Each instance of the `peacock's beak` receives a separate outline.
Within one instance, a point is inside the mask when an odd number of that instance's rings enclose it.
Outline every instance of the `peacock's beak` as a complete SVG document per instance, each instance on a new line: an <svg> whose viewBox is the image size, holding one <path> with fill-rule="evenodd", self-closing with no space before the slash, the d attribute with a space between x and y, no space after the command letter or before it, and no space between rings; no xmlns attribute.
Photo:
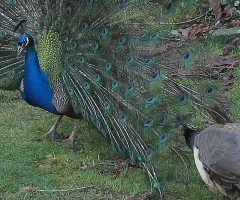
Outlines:
<svg viewBox="0 0 240 200"><path fill-rule="evenodd" d="M17 53L17 55L21 55L19 54L23 51L24 47L22 46L18 46Z"/></svg>

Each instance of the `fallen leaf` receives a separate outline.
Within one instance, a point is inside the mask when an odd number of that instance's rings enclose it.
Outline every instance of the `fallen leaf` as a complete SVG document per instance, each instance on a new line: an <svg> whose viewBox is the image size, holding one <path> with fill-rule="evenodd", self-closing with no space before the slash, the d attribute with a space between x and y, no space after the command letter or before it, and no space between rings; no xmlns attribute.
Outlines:
<svg viewBox="0 0 240 200"><path fill-rule="evenodd" d="M26 187L19 188L21 189L18 191L23 192L31 192L35 190L30 186L26 186Z"/></svg>
<svg viewBox="0 0 240 200"><path fill-rule="evenodd" d="M230 19L231 16L235 13L237 12L233 10L231 5L229 4L222 5L224 4L222 4L222 0L209 0L209 2L213 11L215 15L215 22L221 21L222 22Z"/></svg>
<svg viewBox="0 0 240 200"><path fill-rule="evenodd" d="M192 37L197 38L203 35L203 33L204 33L208 31L214 27L214 25L210 23L206 24L194 24L187 28L185 28L179 29L179 31L183 36L188 37Z"/></svg>
<svg viewBox="0 0 240 200"><path fill-rule="evenodd" d="M66 133L62 135L61 134L61 138L66 139L68 139L70 135L71 134Z"/></svg>
<svg viewBox="0 0 240 200"><path fill-rule="evenodd" d="M239 46L240 44L240 38L237 38L235 39L231 42L225 45L224 44L223 51L223 55L226 56L224 55L229 55L233 49Z"/></svg>

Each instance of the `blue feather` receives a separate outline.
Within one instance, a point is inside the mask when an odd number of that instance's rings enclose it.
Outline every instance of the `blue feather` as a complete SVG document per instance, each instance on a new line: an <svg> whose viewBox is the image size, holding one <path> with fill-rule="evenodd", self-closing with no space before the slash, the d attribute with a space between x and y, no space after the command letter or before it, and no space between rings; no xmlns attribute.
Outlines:
<svg viewBox="0 0 240 200"><path fill-rule="evenodd" d="M53 104L52 101L53 92L50 86L50 83L47 76L46 75L40 67L38 58L36 50L34 46L34 42L33 39L29 45L27 45L25 59L24 74L23 79L24 77L23 86L24 84L24 89L22 92L22 96L25 101L31 105L44 109L54 114L59 114ZM19 43L23 43L26 39L27 37L31 37L29 34L25 33L19 37L18 42Z"/></svg>

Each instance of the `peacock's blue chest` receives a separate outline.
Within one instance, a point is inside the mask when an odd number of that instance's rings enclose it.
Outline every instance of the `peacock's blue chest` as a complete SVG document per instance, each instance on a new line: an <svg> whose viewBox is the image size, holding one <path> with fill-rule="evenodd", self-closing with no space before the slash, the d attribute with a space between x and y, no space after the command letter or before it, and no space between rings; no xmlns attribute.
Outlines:
<svg viewBox="0 0 240 200"><path fill-rule="evenodd" d="M50 83L47 76L46 75L42 70L39 65L39 63L36 51L33 45L29 45L27 48L26 53L25 62L23 87L22 96L25 101L29 104L38 107L42 108L50 112L55 114L59 114L56 110L52 102L52 90L50 86Z"/></svg>

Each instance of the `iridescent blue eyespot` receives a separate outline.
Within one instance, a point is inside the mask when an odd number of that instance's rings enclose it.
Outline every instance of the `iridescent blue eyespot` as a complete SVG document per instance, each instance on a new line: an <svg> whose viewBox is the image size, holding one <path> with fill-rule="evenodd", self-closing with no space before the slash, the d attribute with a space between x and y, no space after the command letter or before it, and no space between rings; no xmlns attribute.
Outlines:
<svg viewBox="0 0 240 200"><path fill-rule="evenodd" d="M70 88L68 90L69 95L73 95L73 90L74 89Z"/></svg>
<svg viewBox="0 0 240 200"><path fill-rule="evenodd" d="M127 115L125 114L121 114L119 118L121 122L126 122L127 118Z"/></svg>
<svg viewBox="0 0 240 200"><path fill-rule="evenodd" d="M144 124L145 127L149 127L153 125L153 120L149 119L145 121Z"/></svg>
<svg viewBox="0 0 240 200"><path fill-rule="evenodd" d="M150 36L150 40L154 40L154 39L158 38L159 34L157 33L155 33Z"/></svg>
<svg viewBox="0 0 240 200"><path fill-rule="evenodd" d="M77 42L73 41L71 44L71 48L74 49L77 47Z"/></svg>
<svg viewBox="0 0 240 200"><path fill-rule="evenodd" d="M8 79L7 78L3 78L1 81L3 85L7 85L8 83Z"/></svg>
<svg viewBox="0 0 240 200"><path fill-rule="evenodd" d="M103 37L108 35L109 32L107 28L103 28L102 31L102 35Z"/></svg>
<svg viewBox="0 0 240 200"><path fill-rule="evenodd" d="M63 32L63 36L66 38L70 37L69 36L69 31L68 30L64 30Z"/></svg>
<svg viewBox="0 0 240 200"><path fill-rule="evenodd" d="M127 92L132 91L133 91L134 87L133 85L128 85L130 86L127 86L126 90Z"/></svg>
<svg viewBox="0 0 240 200"><path fill-rule="evenodd" d="M166 10L168 11L172 8L173 4L171 1L170 3L166 5Z"/></svg>
<svg viewBox="0 0 240 200"><path fill-rule="evenodd" d="M188 99L187 95L181 95L181 97L180 95L178 99L180 104L184 104L187 103Z"/></svg>
<svg viewBox="0 0 240 200"><path fill-rule="evenodd" d="M151 161L154 154L153 150L152 149L148 149L146 153L147 161Z"/></svg>
<svg viewBox="0 0 240 200"><path fill-rule="evenodd" d="M125 1L126 0L120 0L119 2L119 6L123 5Z"/></svg>
<svg viewBox="0 0 240 200"><path fill-rule="evenodd" d="M90 86L88 82L86 82L84 83L84 87L87 91L90 87Z"/></svg>
<svg viewBox="0 0 240 200"><path fill-rule="evenodd" d="M5 30L1 30L0 33L1 31L0 37L5 37L7 34Z"/></svg>
<svg viewBox="0 0 240 200"><path fill-rule="evenodd" d="M80 56L79 61L81 64L85 63L85 58L82 56Z"/></svg>
<svg viewBox="0 0 240 200"><path fill-rule="evenodd" d="M212 95L216 93L216 88L212 86L210 86L206 88L206 94L208 95Z"/></svg>
<svg viewBox="0 0 240 200"><path fill-rule="evenodd" d="M56 28L60 28L60 23L57 19L54 23L54 24Z"/></svg>
<svg viewBox="0 0 240 200"><path fill-rule="evenodd" d="M101 78L99 74L95 74L94 77L95 82L96 81L100 81Z"/></svg>
<svg viewBox="0 0 240 200"><path fill-rule="evenodd" d="M188 52L184 55L184 59L186 60L189 59L189 58L191 54L192 53Z"/></svg>
<svg viewBox="0 0 240 200"><path fill-rule="evenodd" d="M72 100L72 105L73 107L77 107L78 104L76 100Z"/></svg>
<svg viewBox="0 0 240 200"><path fill-rule="evenodd" d="M12 4L16 4L17 0L10 0L8 1Z"/></svg>
<svg viewBox="0 0 240 200"><path fill-rule="evenodd" d="M113 80L112 85L113 88L117 88L119 85L117 80Z"/></svg>
<svg viewBox="0 0 240 200"><path fill-rule="evenodd" d="M88 24L86 23L82 23L81 27L82 31L86 31L88 28Z"/></svg>
<svg viewBox="0 0 240 200"><path fill-rule="evenodd" d="M9 77L13 78L15 76L15 72L13 71L11 71L8 73Z"/></svg>
<svg viewBox="0 0 240 200"><path fill-rule="evenodd" d="M146 100L147 105L148 104L152 104L156 101L156 97L151 97L147 99Z"/></svg>
<svg viewBox="0 0 240 200"><path fill-rule="evenodd" d="M104 104L104 108L105 110L109 110L110 108L111 107L109 102L105 102Z"/></svg>
<svg viewBox="0 0 240 200"><path fill-rule="evenodd" d="M47 14L45 17L45 21L48 23L52 22L51 21L51 15Z"/></svg>
<svg viewBox="0 0 240 200"><path fill-rule="evenodd" d="M212 92L214 90L212 89L214 88L210 87L206 89L206 93L208 94Z"/></svg>
<svg viewBox="0 0 240 200"><path fill-rule="evenodd" d="M137 38L140 39L146 36L146 33L142 33L138 35Z"/></svg>
<svg viewBox="0 0 240 200"><path fill-rule="evenodd" d="M86 113L86 111L85 110L81 110L83 111L81 112L84 117Z"/></svg>
<svg viewBox="0 0 240 200"><path fill-rule="evenodd" d="M127 38L123 37L119 39L118 42L119 45L123 45L126 41L126 39Z"/></svg>
<svg viewBox="0 0 240 200"><path fill-rule="evenodd" d="M128 57L126 60L126 64L129 65L132 63L133 63L134 59L132 56Z"/></svg>
<svg viewBox="0 0 240 200"><path fill-rule="evenodd" d="M204 42L204 44L203 49L206 50L208 49L211 44L211 41L208 40Z"/></svg>
<svg viewBox="0 0 240 200"><path fill-rule="evenodd" d="M96 42L92 44L92 48L95 52L97 50L99 46L97 42Z"/></svg>
<svg viewBox="0 0 240 200"><path fill-rule="evenodd" d="M164 123L165 122L167 117L165 116L161 116L159 119L160 124L161 123Z"/></svg>
<svg viewBox="0 0 240 200"><path fill-rule="evenodd" d="M73 60L71 59L68 60L69 65L72 65L73 64Z"/></svg>
<svg viewBox="0 0 240 200"><path fill-rule="evenodd" d="M40 27L40 23L38 21L34 21L34 28L39 29Z"/></svg>
<svg viewBox="0 0 240 200"><path fill-rule="evenodd" d="M160 142L161 143L165 143L168 139L168 135L169 134L165 133L159 136Z"/></svg>
<svg viewBox="0 0 240 200"><path fill-rule="evenodd" d="M92 5L93 4L93 0L87 0L87 5Z"/></svg>
<svg viewBox="0 0 240 200"><path fill-rule="evenodd" d="M157 73L152 74L150 78L150 81L155 81L159 79L159 72L155 72Z"/></svg>
<svg viewBox="0 0 240 200"><path fill-rule="evenodd" d="M109 61L108 64L107 62L105 66L106 70L108 70L109 71L112 67L111 63Z"/></svg>
<svg viewBox="0 0 240 200"><path fill-rule="evenodd" d="M65 14L68 16L72 15L71 14L72 9L70 8L72 7L68 6L65 11Z"/></svg>
<svg viewBox="0 0 240 200"><path fill-rule="evenodd" d="M81 112L83 117L88 120L88 115L87 111L83 109Z"/></svg>
<svg viewBox="0 0 240 200"><path fill-rule="evenodd" d="M101 127L101 123L98 119L96 122L96 125L99 130Z"/></svg>
<svg viewBox="0 0 240 200"><path fill-rule="evenodd" d="M152 61L149 59L143 62L144 64L148 64Z"/></svg>

